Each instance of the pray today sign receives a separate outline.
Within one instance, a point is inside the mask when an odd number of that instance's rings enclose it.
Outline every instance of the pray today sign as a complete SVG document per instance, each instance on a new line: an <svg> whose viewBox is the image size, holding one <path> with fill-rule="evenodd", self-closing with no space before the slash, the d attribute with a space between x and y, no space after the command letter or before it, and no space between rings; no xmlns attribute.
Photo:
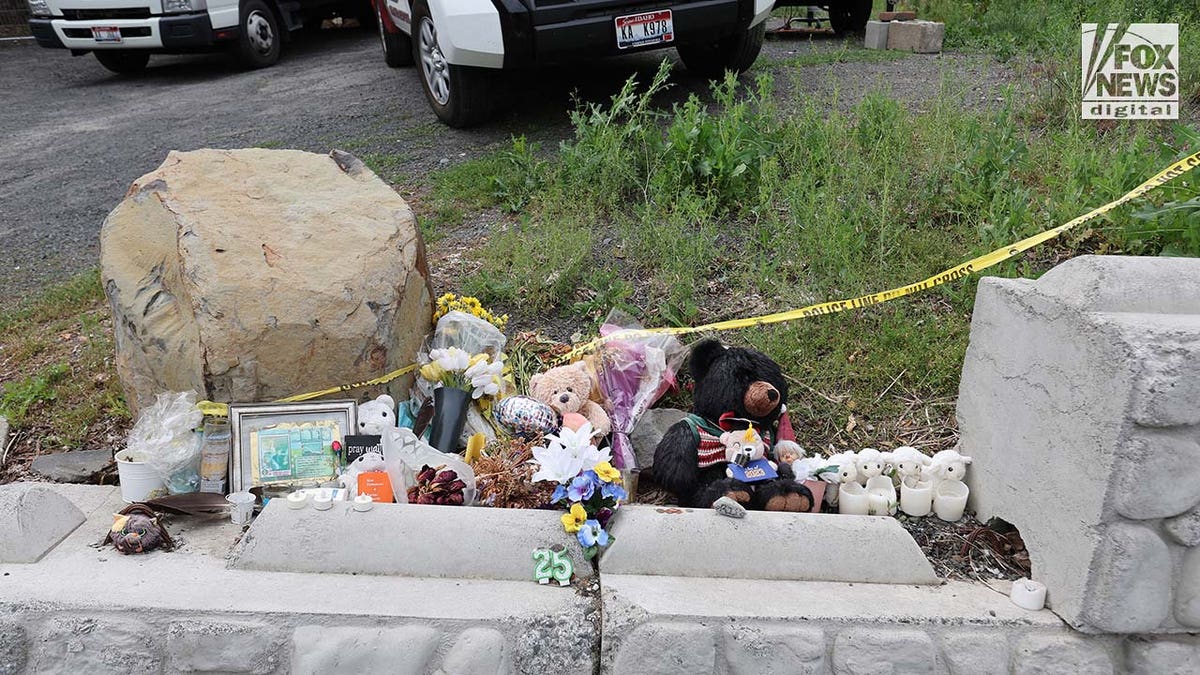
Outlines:
<svg viewBox="0 0 1200 675"><path fill-rule="evenodd" d="M1179 73L1178 24L1135 23L1126 25L1084 23L1082 27L1082 118L1087 119L1177 119L1179 115Z"/></svg>

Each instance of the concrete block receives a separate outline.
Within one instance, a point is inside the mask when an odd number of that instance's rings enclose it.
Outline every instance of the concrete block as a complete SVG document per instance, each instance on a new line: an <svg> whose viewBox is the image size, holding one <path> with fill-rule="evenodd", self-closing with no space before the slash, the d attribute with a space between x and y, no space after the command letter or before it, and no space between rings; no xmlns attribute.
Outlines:
<svg viewBox="0 0 1200 675"><path fill-rule="evenodd" d="M1115 495L1118 512L1129 519L1152 519L1176 516L1190 510L1200 502L1200 437L1200 433L1186 429L1143 429L1135 431L1127 446L1124 462L1130 469L1122 475L1121 488ZM1195 405L1200 409L1200 397Z"/></svg>
<svg viewBox="0 0 1200 675"><path fill-rule="evenodd" d="M639 626L623 638L611 671L613 675L702 675L715 673L716 643L714 630L701 624L681 624L652 622Z"/></svg>
<svg viewBox="0 0 1200 675"><path fill-rule="evenodd" d="M871 20L867 22L865 30L865 37L864 46L868 49L883 50L888 48L888 32L889 22Z"/></svg>
<svg viewBox="0 0 1200 675"><path fill-rule="evenodd" d="M858 627L844 631L835 637L832 660L833 672L837 675L865 675L870 673L917 674L931 673L937 671L937 651L929 635L922 630L884 629L873 627Z"/></svg>
<svg viewBox="0 0 1200 675"><path fill-rule="evenodd" d="M1126 648L1126 672L1130 675L1193 675L1200 672L1200 639L1194 637L1175 639L1131 639Z"/></svg>
<svg viewBox="0 0 1200 675"><path fill-rule="evenodd" d="M816 627L777 625L753 625L739 624L726 627L724 639L724 656L730 675L819 675L827 672L829 668L826 657L825 636L823 629Z"/></svg>
<svg viewBox="0 0 1200 675"><path fill-rule="evenodd" d="M1112 658L1102 643L1067 634L1031 634L1019 642L1014 657L1014 666L1012 671L1014 675L1060 675L1065 672L1070 672L1074 675L1111 675L1115 672Z"/></svg>
<svg viewBox="0 0 1200 675"><path fill-rule="evenodd" d="M1036 281L984 278L979 286L959 395L960 452L975 459L967 476L972 506L982 520L997 516L1018 527L1030 553L1035 579L1048 585L1048 604L1073 627L1090 633L1121 629L1177 633L1186 629L1168 613L1158 626L1149 625L1152 616L1162 616L1163 599L1171 590L1169 559L1177 561L1179 537L1186 536L1185 521L1164 525L1167 541L1148 531L1113 529L1109 526L1179 516L1200 503L1200 454L1195 427L1148 427L1149 397L1166 396L1192 382L1175 360L1200 345L1200 260L1080 256L1056 267ZM1175 388L1144 383L1163 382L1169 371Z"/></svg>
<svg viewBox="0 0 1200 675"><path fill-rule="evenodd" d="M911 21L895 21L889 23L887 49L920 53L937 53L942 50L945 28L943 23L920 20Z"/></svg>
<svg viewBox="0 0 1200 675"><path fill-rule="evenodd" d="M646 411L636 425L630 435L630 441L634 449L638 467L643 470L652 467L655 449L663 436L670 427L687 416L687 411L671 408L660 408Z"/></svg>
<svg viewBox="0 0 1200 675"><path fill-rule="evenodd" d="M1155 354L1156 358L1148 362L1146 369L1137 383L1134 394L1133 420L1141 425L1152 427L1170 427L1200 424L1200 405L1195 405L1200 399L1200 342L1168 343Z"/></svg>
<svg viewBox="0 0 1200 675"><path fill-rule="evenodd" d="M1187 513L1163 521L1163 528L1172 541L1182 546L1189 547L1200 545L1200 508L1195 508Z"/></svg>
<svg viewBox="0 0 1200 675"><path fill-rule="evenodd" d="M296 628L293 638L293 652L290 672L294 675L325 675L331 673L364 673L377 672L400 673L425 673L429 661L437 649L441 635L438 630L422 625L407 625L396 628L358 627L309 625Z"/></svg>
<svg viewBox="0 0 1200 675"><path fill-rule="evenodd" d="M7 620L0 620L0 675L17 675L24 670L27 658L27 645L25 628L15 621Z"/></svg>
<svg viewBox="0 0 1200 675"><path fill-rule="evenodd" d="M618 511L611 528L616 540L603 554L600 565L604 573L659 575L686 577L751 578L921 584L940 583L927 559L912 538L894 518L881 517L752 512L742 519L724 518L711 509L686 509L675 512L652 506L631 505Z"/></svg>
<svg viewBox="0 0 1200 675"><path fill-rule="evenodd" d="M162 650L157 642L158 634L149 624L130 620L96 619L82 615L66 615L49 619L31 648L29 666L31 672L87 673L91 675L127 675L159 673L162 666Z"/></svg>
<svg viewBox="0 0 1200 675"><path fill-rule="evenodd" d="M499 631L490 628L476 627L464 631L456 640L444 659L436 675L507 675L512 671L511 661L505 638Z"/></svg>
<svg viewBox="0 0 1200 675"><path fill-rule="evenodd" d="M85 514L67 498L43 486L25 483L15 483L0 486L0 563L32 563L39 560L85 521Z"/></svg>
<svg viewBox="0 0 1200 675"><path fill-rule="evenodd" d="M172 671L186 673L246 673L261 675L275 672L281 664L280 655L285 651L283 634L277 627L261 623L190 620L173 622L167 630L168 640L169 667Z"/></svg>
<svg viewBox="0 0 1200 675"><path fill-rule="evenodd" d="M391 504L378 504L368 512L355 512L349 503L336 503L331 510L289 509L283 500L272 500L251 526L232 566L237 569L294 572L391 575L430 578L533 580L533 550L563 544L573 560L576 577L585 578L592 576L592 564L584 559L575 537L564 532L558 511ZM376 534L391 533L395 536L380 537Z"/></svg>
<svg viewBox="0 0 1200 675"><path fill-rule="evenodd" d="M967 632L952 632L942 637L942 650L950 675L1005 675L1009 673L1010 654L1007 638L999 631L982 631L976 630Z"/></svg>
<svg viewBox="0 0 1200 675"><path fill-rule="evenodd" d="M108 449L86 451L80 450L40 455L34 458L30 467L34 472L55 482L68 483L82 483L88 481L113 461L112 451Z"/></svg>
<svg viewBox="0 0 1200 675"><path fill-rule="evenodd" d="M1178 622L1192 629L1200 628L1200 548L1191 548L1184 554L1178 577L1175 596L1174 616Z"/></svg>
<svg viewBox="0 0 1200 675"><path fill-rule="evenodd" d="M1116 633L1151 633L1170 617L1171 600L1172 560L1167 546L1155 532L1146 527L1131 523L1113 523L1107 527L1093 572L1092 586L1086 602L1084 618L1095 628Z"/></svg>

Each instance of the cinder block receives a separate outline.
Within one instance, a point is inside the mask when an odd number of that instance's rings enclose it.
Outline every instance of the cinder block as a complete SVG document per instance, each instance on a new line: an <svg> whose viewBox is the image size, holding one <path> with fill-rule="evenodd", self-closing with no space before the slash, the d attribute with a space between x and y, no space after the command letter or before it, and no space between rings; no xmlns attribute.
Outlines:
<svg viewBox="0 0 1200 675"><path fill-rule="evenodd" d="M896 21L888 23L888 31L887 48L891 50L908 51L916 53L939 53L942 49L944 34L944 23L919 20L912 21Z"/></svg>
<svg viewBox="0 0 1200 675"><path fill-rule="evenodd" d="M888 42L889 24L882 21L868 21L866 26L864 47L868 49L872 49L883 50L888 48Z"/></svg>

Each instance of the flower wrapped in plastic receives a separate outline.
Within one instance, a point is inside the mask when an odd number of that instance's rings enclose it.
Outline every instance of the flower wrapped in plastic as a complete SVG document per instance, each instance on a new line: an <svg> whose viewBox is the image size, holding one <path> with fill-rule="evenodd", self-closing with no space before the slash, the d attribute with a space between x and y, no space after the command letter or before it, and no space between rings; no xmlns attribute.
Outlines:
<svg viewBox="0 0 1200 675"><path fill-rule="evenodd" d="M605 398L612 425L611 437L613 464L620 469L631 469L636 467L635 455L629 436L643 413L676 383L676 374L686 355L685 347L672 335L655 333L639 332L643 327L631 317L619 310L612 310L599 331L604 336L615 335L600 346L596 360L596 372L601 391Z"/></svg>

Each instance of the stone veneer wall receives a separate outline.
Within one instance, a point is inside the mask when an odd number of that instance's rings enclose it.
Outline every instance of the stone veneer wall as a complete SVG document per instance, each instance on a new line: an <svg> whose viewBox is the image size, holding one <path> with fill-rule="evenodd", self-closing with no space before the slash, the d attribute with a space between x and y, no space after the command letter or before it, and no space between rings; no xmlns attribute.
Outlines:
<svg viewBox="0 0 1200 675"><path fill-rule="evenodd" d="M982 519L997 515L1019 527L1032 556L1034 578L1047 584L1050 607L1080 631L1147 634L1200 631L1200 295L1200 259L1083 256L1064 263L1036 281L984 279L979 287L959 398L960 451L975 458L968 475L973 505Z"/></svg>

